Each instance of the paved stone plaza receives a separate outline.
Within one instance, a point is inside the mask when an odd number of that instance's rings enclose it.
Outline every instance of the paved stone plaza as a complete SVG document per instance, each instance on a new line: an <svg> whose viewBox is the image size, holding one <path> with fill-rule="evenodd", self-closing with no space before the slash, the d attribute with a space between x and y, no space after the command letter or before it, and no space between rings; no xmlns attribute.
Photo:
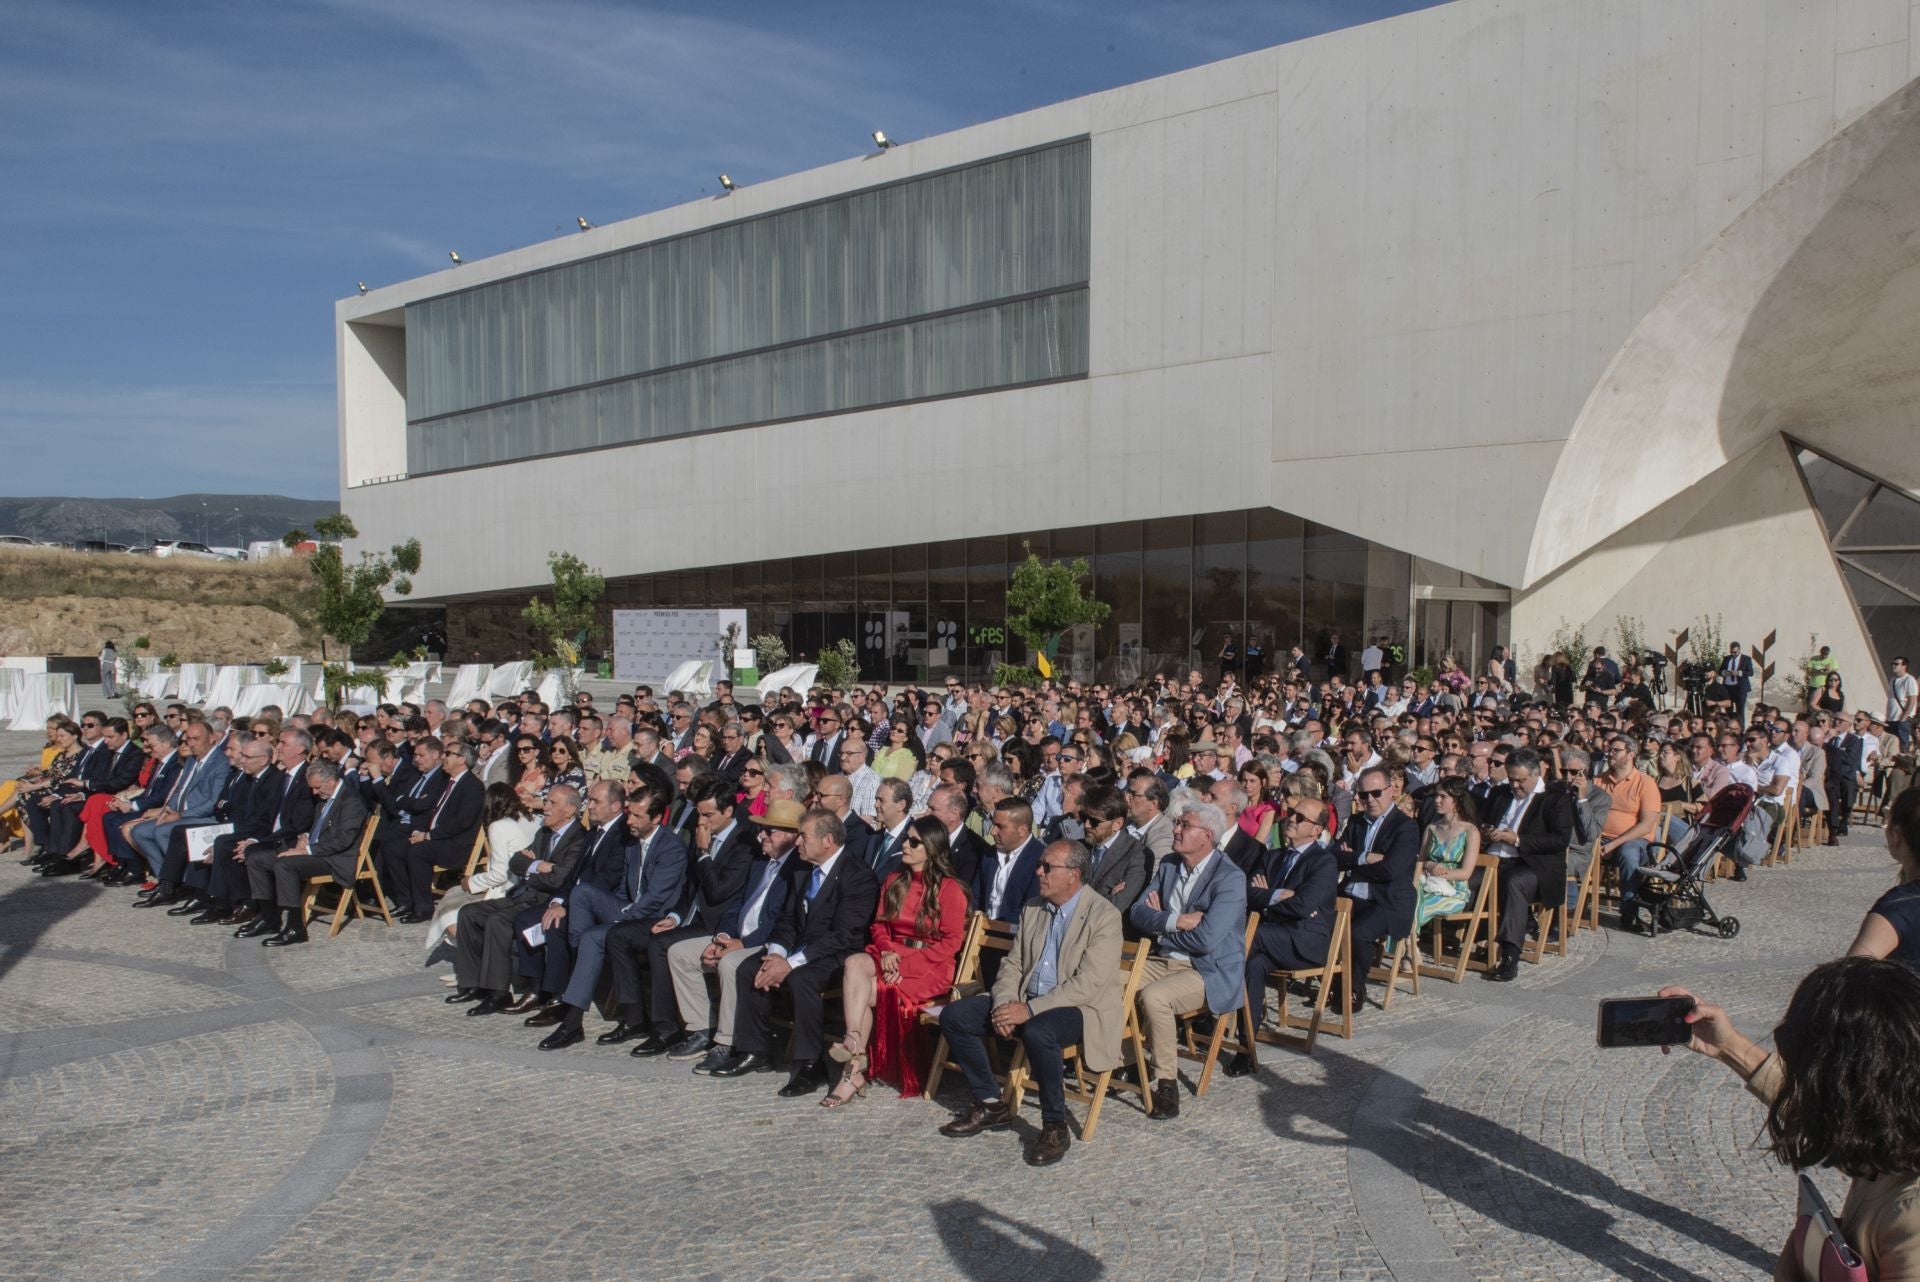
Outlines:
<svg viewBox="0 0 1920 1282"><path fill-rule="evenodd" d="M1892 878L1877 829L1837 851L1820 851L1715 894L1746 926L1737 939L1582 934L1572 956L1527 969L1513 986L1427 980L1422 997L1364 1015L1355 1041L1323 1038L1314 1056L1271 1048L1256 1079L1220 1079L1172 1123L1149 1122L1127 1095L1111 1099L1096 1137L1051 1171L1025 1168L1015 1136L939 1137L947 1106L876 1093L838 1112L776 1098L777 1076L718 1083L603 1047L543 1055L516 1018L465 1019L421 960L424 927L351 924L338 939L280 951L128 905L131 892L32 877L10 857L0 868L0 1278L733 1279L1459 1279L1764 1277L1793 1216L1792 1177L1752 1149L1762 1112L1726 1070L1693 1056L1594 1048L1594 1000L1685 981L1764 1032L1807 967L1844 949L1865 909ZM0 735L0 767L17 774L38 737Z"/></svg>

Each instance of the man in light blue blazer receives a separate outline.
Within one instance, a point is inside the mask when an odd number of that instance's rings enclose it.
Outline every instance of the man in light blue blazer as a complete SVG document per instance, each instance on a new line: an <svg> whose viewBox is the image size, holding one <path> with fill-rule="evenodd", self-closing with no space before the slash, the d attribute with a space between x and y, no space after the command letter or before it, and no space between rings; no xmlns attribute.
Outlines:
<svg viewBox="0 0 1920 1282"><path fill-rule="evenodd" d="M211 727L204 721L189 722L182 738L182 749L192 758L181 770L165 805L153 814L153 821L126 828L125 836L147 862L155 877L165 860L168 841L175 829L183 824L209 823L232 766L224 753L224 740L217 742Z"/></svg>
<svg viewBox="0 0 1920 1282"><path fill-rule="evenodd" d="M626 825L633 842L626 847L626 867L618 890L610 892L583 880L566 896L564 928L568 930L575 958L561 1002L558 1026L539 1045L544 1050L564 1049L583 1040L584 1011L592 1004L604 964L608 932L616 929L646 932L671 930L675 923L667 918L684 907L688 851L680 836L664 824L669 799L658 786L647 783L625 798ZM597 826L620 823L621 795L617 784L602 779L589 787L589 816ZM544 1014L529 1021L536 1027L547 1021Z"/></svg>
<svg viewBox="0 0 1920 1282"><path fill-rule="evenodd" d="M1181 808L1173 824L1173 857L1162 861L1150 881L1148 891L1129 909L1129 921L1142 935L1154 940L1137 996L1141 1024L1146 1033L1153 1074L1151 1117L1166 1120L1178 1114L1178 1015L1204 1006L1218 1018L1229 1018L1243 1006L1245 987L1244 937L1247 917L1246 880L1240 869L1217 848L1230 825L1220 808L1204 802Z"/></svg>

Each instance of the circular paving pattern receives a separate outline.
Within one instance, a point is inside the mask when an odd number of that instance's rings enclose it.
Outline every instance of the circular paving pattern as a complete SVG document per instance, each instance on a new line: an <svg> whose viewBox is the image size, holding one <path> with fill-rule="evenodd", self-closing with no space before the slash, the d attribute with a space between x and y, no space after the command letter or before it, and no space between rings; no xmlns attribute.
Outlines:
<svg viewBox="0 0 1920 1282"><path fill-rule="evenodd" d="M1763 1033L1808 965L1844 950L1864 909L1891 879L1876 830L1838 851L1821 851L1713 893L1747 924L1739 940L1580 934L1569 957L1525 968L1519 984L1423 980L1423 994L1362 1015L1355 1041L1324 1035L1315 1054L1265 1047L1256 1078L1216 1079L1171 1122L1149 1121L1127 1095L1110 1097L1097 1138L1048 1171L1025 1168L1016 1134L945 1141L936 1128L961 1101L957 1075L939 1105L881 1089L838 1112L775 1097L778 1076L719 1083L591 1044L553 1056L514 1018L469 1019L443 1004L439 972L422 969L421 930L354 922L337 939L276 951L126 905L127 893L49 883L0 864L0 1260L3 1278L489 1278L1344 1278L1764 1277L1791 1214L1792 1179L1753 1146L1762 1111L1725 1070L1697 1058L1594 1048L1594 1000L1685 981Z"/></svg>

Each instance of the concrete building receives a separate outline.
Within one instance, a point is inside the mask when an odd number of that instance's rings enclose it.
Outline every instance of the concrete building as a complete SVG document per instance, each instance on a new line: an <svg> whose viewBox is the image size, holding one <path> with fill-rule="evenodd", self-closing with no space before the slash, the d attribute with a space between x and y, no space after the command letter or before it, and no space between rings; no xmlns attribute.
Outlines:
<svg viewBox="0 0 1920 1282"><path fill-rule="evenodd" d="M517 613L553 550L572 550L610 576L613 605L741 605L803 652L848 635L876 677L921 678L992 663L1009 557L1087 555L1116 617L1066 649L1073 671L1118 675L1215 659L1229 630L1285 649L1389 632L1420 660L1478 661L1497 639L1532 657L1564 622L1595 634L1636 616L1655 645L1706 613L1749 646L1769 636L1783 678L1816 632L1867 703L1892 652L1920 648L1920 343L1920 2L1885 0L1465 0L920 140L372 291L336 304L343 503L372 547L417 535L426 547L415 599L446 604L453 656L517 649Z"/></svg>

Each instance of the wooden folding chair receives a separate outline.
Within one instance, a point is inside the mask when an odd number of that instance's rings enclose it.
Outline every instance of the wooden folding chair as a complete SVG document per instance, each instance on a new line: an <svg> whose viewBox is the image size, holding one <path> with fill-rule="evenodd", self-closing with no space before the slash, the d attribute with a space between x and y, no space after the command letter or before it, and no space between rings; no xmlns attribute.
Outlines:
<svg viewBox="0 0 1920 1282"><path fill-rule="evenodd" d="M1769 838L1768 852L1762 861L1762 866L1771 867L1789 862L1791 855L1788 845L1789 832L1796 825L1796 817L1789 814L1782 807Z"/></svg>
<svg viewBox="0 0 1920 1282"><path fill-rule="evenodd" d="M368 818L358 849L353 884L341 887L329 874L307 877L300 907L302 927L306 927L312 918L320 890L334 885L340 893L333 907L328 939L334 938L343 928L350 908L355 919L364 919L367 915L358 898L357 891L360 881L370 881L376 909L389 926L394 925L372 857L372 848L380 817L377 813Z"/></svg>
<svg viewBox="0 0 1920 1282"><path fill-rule="evenodd" d="M1198 1008L1177 1015L1183 1037L1180 1058L1201 1063L1202 1068L1195 1092L1196 1097L1203 1097L1207 1091L1222 1049L1246 1054L1257 1069L1257 1058L1250 1006L1244 999L1242 1006L1228 1016L1216 1016L1212 1033L1204 1050L1199 1047L1193 1023L1209 1011L1204 1003ZM1250 915L1243 941L1243 955L1251 948L1259 922L1258 915ZM1240 1027L1239 1037L1230 1040L1226 1036L1229 1026L1237 1022Z"/></svg>
<svg viewBox="0 0 1920 1282"><path fill-rule="evenodd" d="M1810 849L1825 845L1828 829L1825 812L1816 809L1805 819L1805 829L1801 836L1801 845L1803 849Z"/></svg>
<svg viewBox="0 0 1920 1282"><path fill-rule="evenodd" d="M1336 917L1326 962L1321 967L1307 970L1277 970L1270 972L1257 999L1264 1003L1266 989L1278 989L1278 1016L1274 1029L1260 1031L1257 1039L1279 1045L1294 1044L1300 1040L1289 1036L1287 1030L1305 1029L1304 1050L1311 1055L1325 1019L1325 1011L1338 979L1344 981L1351 967L1351 923L1352 901L1344 896L1336 899ZM1296 980L1318 980L1318 986L1311 1016L1296 1016L1288 1008L1289 984ZM1345 1039L1351 1039L1355 1032L1350 999L1330 1025L1332 1032ZM1249 991L1245 1017L1250 1026L1253 1022L1252 1002L1257 997Z"/></svg>
<svg viewBox="0 0 1920 1282"><path fill-rule="evenodd" d="M1004 955L1011 950L1014 940L1014 928L1012 924L989 919L984 912L976 911L971 914L957 962L955 979L945 1005L979 994L986 989L982 977L981 954L987 950ZM923 1097L930 1100L935 1098L946 1068L959 1066L949 1059L947 1042L944 1035L939 1035ZM939 1009L925 1008L918 1015L920 1025L939 1029Z"/></svg>
<svg viewBox="0 0 1920 1282"><path fill-rule="evenodd" d="M1480 876L1479 888L1466 911L1432 918L1428 924L1431 929L1427 953L1429 960L1420 967L1424 975L1461 983L1467 970L1487 971L1498 965L1494 911L1501 860L1494 855L1482 854L1476 859L1476 870ZM1465 930L1458 953L1450 953L1445 946L1443 926L1464 924ZM1474 956L1477 949L1486 955L1478 959Z"/></svg>
<svg viewBox="0 0 1920 1282"><path fill-rule="evenodd" d="M1393 946L1388 952L1385 967L1377 965L1370 971L1367 979L1385 983L1385 994L1381 1003L1382 1010L1390 1010L1404 969L1410 981L1410 991L1413 998L1420 995L1420 952L1416 930L1410 936L1393 941ZM1414 902L1418 904L1420 896L1420 860L1414 864L1413 886Z"/></svg>
<svg viewBox="0 0 1920 1282"><path fill-rule="evenodd" d="M1569 875L1569 883L1579 885L1570 922L1574 931L1599 929L1600 902L1605 888L1605 860L1601 852L1601 838L1596 838L1591 847L1589 859L1584 875L1577 879ZM1656 840L1664 840L1660 828L1656 827Z"/></svg>
<svg viewBox="0 0 1920 1282"><path fill-rule="evenodd" d="M1152 940L1137 940L1123 943L1121 960L1124 1015L1122 1038L1123 1062L1132 1048L1131 1061L1138 1079L1136 1083L1116 1076L1115 1069L1101 1071L1089 1085L1079 1045L1063 1048L1063 1060L1073 1071L1065 1086L1065 1098L1089 1106L1080 1134L1081 1141L1092 1141L1105 1098L1111 1090L1124 1090L1139 1094L1146 1112L1151 1113L1151 1097L1144 1037L1139 1027L1136 1002ZM1025 1046L1023 1042L1016 1047L1006 1080L1011 1113L1018 1114L1030 1077L1027 1071Z"/></svg>
<svg viewBox="0 0 1920 1282"><path fill-rule="evenodd" d="M1381 1002L1382 1010L1390 1010L1403 975L1409 982L1410 996L1417 998L1420 994L1420 985L1422 957L1416 931L1395 942L1385 967L1375 966L1368 978L1385 984L1385 994Z"/></svg>
<svg viewBox="0 0 1920 1282"><path fill-rule="evenodd" d="M490 860L490 853L484 824L477 832L463 871L457 874L454 880L445 884L440 884L440 879L453 872L453 869L437 869L432 892L437 900L455 886L462 885L478 871L485 867Z"/></svg>

